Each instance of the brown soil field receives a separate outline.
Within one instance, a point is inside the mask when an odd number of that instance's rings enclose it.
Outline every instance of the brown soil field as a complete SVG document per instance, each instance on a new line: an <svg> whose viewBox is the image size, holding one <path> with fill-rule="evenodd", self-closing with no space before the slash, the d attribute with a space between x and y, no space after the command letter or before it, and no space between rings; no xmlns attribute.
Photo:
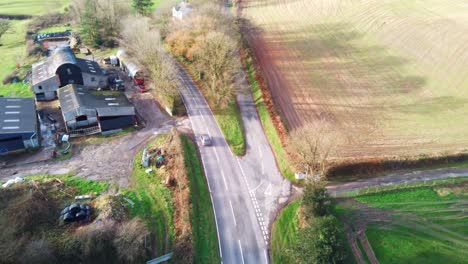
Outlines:
<svg viewBox="0 0 468 264"><path fill-rule="evenodd" d="M291 131L308 123L330 122L346 136L348 143L339 149L339 158L359 158L401 156L415 156L423 154L446 154L466 151L468 147L468 40L468 0L434 0L418 1L394 0L242 0L240 13L249 23L244 32L270 89L274 102Z"/></svg>

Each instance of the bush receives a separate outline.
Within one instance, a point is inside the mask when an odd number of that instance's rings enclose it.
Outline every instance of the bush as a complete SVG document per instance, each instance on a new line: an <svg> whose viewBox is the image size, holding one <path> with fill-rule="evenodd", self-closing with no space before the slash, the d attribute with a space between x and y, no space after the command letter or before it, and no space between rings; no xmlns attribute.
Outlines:
<svg viewBox="0 0 468 264"><path fill-rule="evenodd" d="M20 263L29 264L29 263L42 264L53 264L58 262L52 251L49 245L49 242L45 240L36 240L30 242L25 248L24 252L22 254L19 258Z"/></svg>
<svg viewBox="0 0 468 264"><path fill-rule="evenodd" d="M58 212L59 212L56 201L45 195L41 189L39 189L26 196L26 198L16 203L10 204L6 210L10 221L14 227L16 234L22 234L27 233L32 234L39 226L47 224L55 224L58 219Z"/></svg>
<svg viewBox="0 0 468 264"><path fill-rule="evenodd" d="M329 214L332 204L332 200L326 190L324 186L318 183L309 182L305 187L304 190L302 201L303 212L306 218L321 217Z"/></svg>
<svg viewBox="0 0 468 264"><path fill-rule="evenodd" d="M123 223L118 230L115 237L114 242L118 257L121 263L143 263L145 259L145 237L150 234L149 230L144 223L140 218L136 217L130 221Z"/></svg>
<svg viewBox="0 0 468 264"><path fill-rule="evenodd" d="M345 245L346 241L343 240L342 230L338 221L333 215L315 218L308 227L299 230L297 240L294 244L292 250L289 250L291 257L295 259L297 263L313 263L318 264L341 263L346 259L346 250Z"/></svg>
<svg viewBox="0 0 468 264"><path fill-rule="evenodd" d="M77 232L77 237L81 244L81 249L84 263L96 264L101 263L114 263L116 253L114 248L113 241L115 237L115 222L111 220L105 220L97 223L93 223L83 227Z"/></svg>
<svg viewBox="0 0 468 264"><path fill-rule="evenodd" d="M11 73L4 78L2 82L4 85L12 83L15 83L20 81L20 79L17 71L15 71Z"/></svg>
<svg viewBox="0 0 468 264"><path fill-rule="evenodd" d="M35 43L34 40L30 39L29 39L27 40L26 41L26 50L27 56L39 55L40 56L46 56L47 54L47 49L40 43Z"/></svg>

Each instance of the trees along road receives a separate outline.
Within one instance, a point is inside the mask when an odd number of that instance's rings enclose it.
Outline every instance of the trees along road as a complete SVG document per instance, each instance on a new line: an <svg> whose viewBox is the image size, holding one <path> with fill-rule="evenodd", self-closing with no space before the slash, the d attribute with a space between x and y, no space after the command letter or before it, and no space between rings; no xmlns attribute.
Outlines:
<svg viewBox="0 0 468 264"><path fill-rule="evenodd" d="M270 237L269 227L272 223L281 203L286 202L291 190L290 182L282 178L269 144L264 134L251 94L246 90L238 94L238 101L241 111L246 138L247 152L245 156L241 158L236 157L231 151L205 99L189 76L181 66L176 63L180 81L179 90L184 101L191 124L199 146L201 157L208 183L214 211L222 263L269 263L268 250L268 245ZM212 146L202 146L199 139L201 135L210 135ZM248 85L244 85L244 89L248 89Z"/></svg>

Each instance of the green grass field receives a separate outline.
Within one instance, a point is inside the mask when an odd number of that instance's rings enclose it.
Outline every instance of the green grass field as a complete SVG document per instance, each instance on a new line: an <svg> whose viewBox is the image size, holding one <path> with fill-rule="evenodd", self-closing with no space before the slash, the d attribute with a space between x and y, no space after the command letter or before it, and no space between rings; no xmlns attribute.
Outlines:
<svg viewBox="0 0 468 264"><path fill-rule="evenodd" d="M382 229L377 226L368 228L366 234L368 239L371 243L374 251L380 263L384 264L391 263L440 263L466 263L467 254L462 252L461 249L449 245L445 242L408 228L398 227L387 229Z"/></svg>
<svg viewBox="0 0 468 264"><path fill-rule="evenodd" d="M17 15L30 15L34 16L38 15L42 15L53 12L58 12L62 11L70 4L70 0L48 0L44 1L40 0L2 0L0 3L0 14Z"/></svg>
<svg viewBox="0 0 468 264"><path fill-rule="evenodd" d="M468 177L440 180L429 183L428 186L419 187L400 185L393 190L372 193L345 199L340 204L342 216L355 229L367 226L366 233L367 238L376 256L380 263L440 263L444 262L451 263L465 263L468 253L468 230L466 210L466 205L468 201Z"/></svg>
<svg viewBox="0 0 468 264"><path fill-rule="evenodd" d="M29 67L30 65L24 62L26 54L25 41L24 37L25 35L25 27L31 20L11 20L11 28L4 34L0 40L1 45L0 48L2 63L0 63L0 95L9 96L13 96L28 97L33 95L29 88L28 84L24 85L21 83L2 85L3 79L15 70L17 62L22 67Z"/></svg>
<svg viewBox="0 0 468 264"><path fill-rule="evenodd" d="M190 183L190 188L192 209L191 218L193 236L194 258L194 263L214 263L220 263L218 243L214 215L212 209L212 204L207 184L200 161L198 157L196 148L193 142L185 136L181 136L184 153L185 164Z"/></svg>

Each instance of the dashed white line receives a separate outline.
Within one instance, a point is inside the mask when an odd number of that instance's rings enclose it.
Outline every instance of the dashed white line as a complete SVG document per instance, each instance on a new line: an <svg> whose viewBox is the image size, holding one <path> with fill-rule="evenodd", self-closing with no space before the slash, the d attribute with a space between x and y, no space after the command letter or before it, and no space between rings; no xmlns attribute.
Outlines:
<svg viewBox="0 0 468 264"><path fill-rule="evenodd" d="M218 154L215 148L213 148L216 158L219 164L220 160Z"/></svg>
<svg viewBox="0 0 468 264"><path fill-rule="evenodd" d="M269 264L268 263L268 257L267 252L268 251L264 250L265 263Z"/></svg>
<svg viewBox="0 0 468 264"><path fill-rule="evenodd" d="M226 191L228 191L228 187L224 172L225 171L221 170L221 173L225 187Z"/></svg>
<svg viewBox="0 0 468 264"><path fill-rule="evenodd" d="M238 243L241 255L242 261L243 264L245 264L244 259L244 257L242 249L241 241L239 240L238 239Z"/></svg>
<svg viewBox="0 0 468 264"><path fill-rule="evenodd" d="M231 209L232 214L235 226L237 226L236 220L233 208L231 201L229 201L229 202Z"/></svg>

